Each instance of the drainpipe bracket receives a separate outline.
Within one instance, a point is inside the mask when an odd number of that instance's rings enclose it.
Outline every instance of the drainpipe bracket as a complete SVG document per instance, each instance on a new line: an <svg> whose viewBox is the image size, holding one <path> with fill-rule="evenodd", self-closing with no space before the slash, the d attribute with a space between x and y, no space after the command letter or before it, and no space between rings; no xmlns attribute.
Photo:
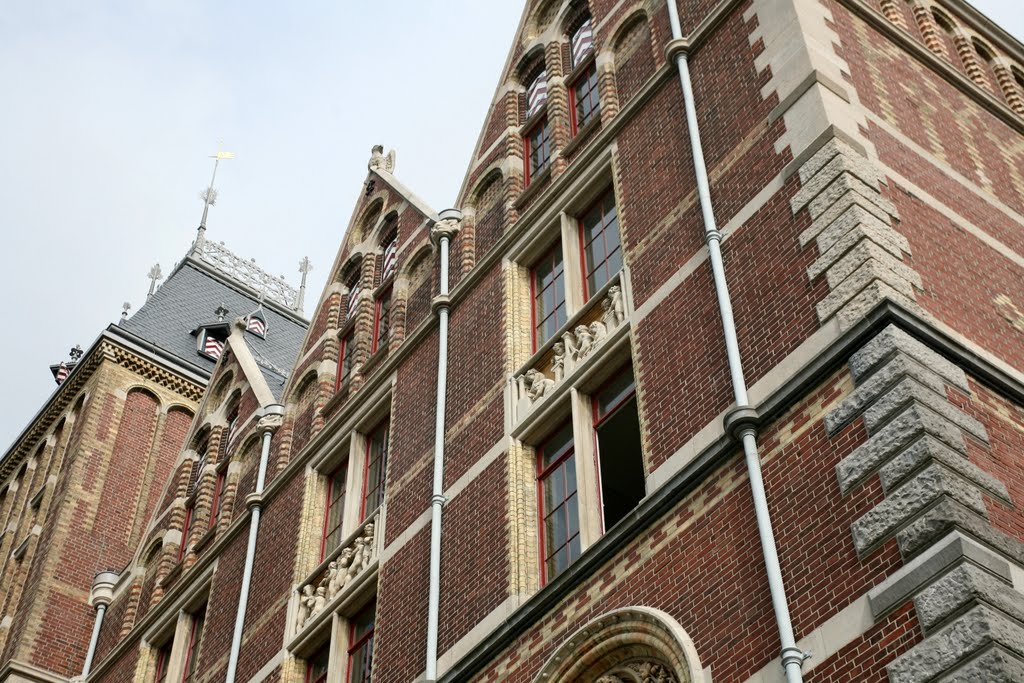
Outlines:
<svg viewBox="0 0 1024 683"><path fill-rule="evenodd" d="M755 408L745 405L743 406L737 406L729 410L724 417L724 423L725 431L737 441L741 440L743 433L751 429L756 434L760 421L760 417Z"/></svg>
<svg viewBox="0 0 1024 683"><path fill-rule="evenodd" d="M691 45L688 39L682 38L677 38L669 41L664 48L664 52L666 59L669 63L676 63L676 58L680 55L688 55L691 49Z"/></svg>
<svg viewBox="0 0 1024 683"><path fill-rule="evenodd" d="M812 652L800 650L798 647L784 648L781 652L781 664L784 670L790 663L795 663L802 668L804 662L813 656Z"/></svg>
<svg viewBox="0 0 1024 683"><path fill-rule="evenodd" d="M431 309L433 314L436 315L441 308L450 309L451 303L450 295L442 294L435 297L434 298L431 303Z"/></svg>
<svg viewBox="0 0 1024 683"><path fill-rule="evenodd" d="M244 502L247 509L251 510L254 508L262 508L263 504L263 495L254 492L247 495Z"/></svg>

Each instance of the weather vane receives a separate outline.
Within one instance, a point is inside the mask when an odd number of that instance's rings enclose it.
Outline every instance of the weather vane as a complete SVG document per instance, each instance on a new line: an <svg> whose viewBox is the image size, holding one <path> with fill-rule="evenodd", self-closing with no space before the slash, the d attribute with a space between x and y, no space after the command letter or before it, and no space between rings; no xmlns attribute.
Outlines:
<svg viewBox="0 0 1024 683"><path fill-rule="evenodd" d="M222 140L218 145L218 151L213 155L209 156L215 160L210 185L199 194L200 198L204 201L204 206L201 223L199 227L199 235L197 239L197 247L202 243L205 230L209 207L215 205L217 197L217 192L214 186L219 161L234 158L235 154L232 152L222 150Z"/></svg>

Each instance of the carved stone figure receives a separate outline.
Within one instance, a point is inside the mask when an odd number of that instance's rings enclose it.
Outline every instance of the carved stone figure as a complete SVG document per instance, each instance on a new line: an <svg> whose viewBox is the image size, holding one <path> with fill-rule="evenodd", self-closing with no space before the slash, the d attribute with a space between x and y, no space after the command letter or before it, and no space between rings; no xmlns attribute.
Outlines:
<svg viewBox="0 0 1024 683"><path fill-rule="evenodd" d="M364 539L360 536L355 539L353 543L352 560L347 572L346 584L354 578L362 569L363 551Z"/></svg>
<svg viewBox="0 0 1024 683"><path fill-rule="evenodd" d="M347 572L352 560L352 549L346 548L342 550L337 562L337 571L328 587L328 595L332 598L338 594L344 587L347 581Z"/></svg>
<svg viewBox="0 0 1024 683"><path fill-rule="evenodd" d="M590 354L594 347L594 338L587 326L581 324L576 327L574 331L576 342L576 350L575 359L578 361L583 359Z"/></svg>
<svg viewBox="0 0 1024 683"><path fill-rule="evenodd" d="M609 328L614 327L622 323L625 319L625 315L624 304L620 286L614 285L609 288L605 301L608 305L602 304L606 312L607 319L605 321Z"/></svg>
<svg viewBox="0 0 1024 683"><path fill-rule="evenodd" d="M543 397L550 394L555 382L536 369L530 369L525 374L528 385L527 389L527 393L532 403Z"/></svg>
<svg viewBox="0 0 1024 683"><path fill-rule="evenodd" d="M333 599L336 593L333 588L336 583L336 579L338 571L337 561L331 561L320 582L321 585L326 587L328 600Z"/></svg>
<svg viewBox="0 0 1024 683"><path fill-rule="evenodd" d="M300 630L309 618L315 605L315 600L314 589L312 585L307 584L302 589L299 600L298 614L297 623Z"/></svg>
<svg viewBox="0 0 1024 683"><path fill-rule="evenodd" d="M368 567L372 559L374 544L374 523L370 523L365 526L363 536L362 555L361 562L362 568Z"/></svg>
<svg viewBox="0 0 1024 683"><path fill-rule="evenodd" d="M608 336L607 327L605 323L601 321L595 320L590 324L589 329L595 344L600 342Z"/></svg>
<svg viewBox="0 0 1024 683"><path fill-rule="evenodd" d="M321 585L316 590L313 602L313 606L309 618L314 618L323 611L327 603L326 590L327 590L325 586Z"/></svg>
<svg viewBox="0 0 1024 683"><path fill-rule="evenodd" d="M384 171L389 173L393 172L395 164L395 151L391 149L385 157L382 145L374 145L371 153L371 157L368 163L368 169L375 171Z"/></svg>
<svg viewBox="0 0 1024 683"><path fill-rule="evenodd" d="M565 354L566 352L565 346L563 342L556 342L552 348L553 352L552 369L554 376L554 382L557 383L562 380L564 373Z"/></svg>

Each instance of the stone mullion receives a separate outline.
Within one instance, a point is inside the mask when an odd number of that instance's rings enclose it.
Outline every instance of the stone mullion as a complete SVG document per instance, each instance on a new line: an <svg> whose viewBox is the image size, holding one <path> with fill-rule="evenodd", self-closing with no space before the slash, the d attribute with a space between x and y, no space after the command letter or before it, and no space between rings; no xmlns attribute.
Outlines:
<svg viewBox="0 0 1024 683"><path fill-rule="evenodd" d="M615 77L614 61L610 55L606 57L602 54L598 54L595 62L598 75L598 87L600 102L600 114L603 125L607 125L619 112L620 104L618 98Z"/></svg>
<svg viewBox="0 0 1024 683"><path fill-rule="evenodd" d="M552 153L551 160L552 177L556 177L566 170L568 163L562 153L570 139L569 99L567 85L565 81L562 65L561 43L553 40L545 46L545 58L548 80L547 117L550 129Z"/></svg>
<svg viewBox="0 0 1024 683"><path fill-rule="evenodd" d="M962 29L957 28L952 32L952 37L955 48L968 76L978 85L988 89L992 88L989 81L979 63L969 37Z"/></svg>
<svg viewBox="0 0 1024 683"><path fill-rule="evenodd" d="M1024 115L1024 97L1004 57L996 57L992 62L992 68L999 86L1003 93L1005 100L1012 110L1019 114Z"/></svg>
<svg viewBox="0 0 1024 683"><path fill-rule="evenodd" d="M912 5L912 12L916 23L927 48L936 55L945 59L949 59L944 43L938 34L938 28L931 15L928 7L920 0L913 0Z"/></svg>
<svg viewBox="0 0 1024 683"><path fill-rule="evenodd" d="M888 20L895 25L904 29L908 29L903 13L897 3L903 0L881 0L880 6L883 13Z"/></svg>

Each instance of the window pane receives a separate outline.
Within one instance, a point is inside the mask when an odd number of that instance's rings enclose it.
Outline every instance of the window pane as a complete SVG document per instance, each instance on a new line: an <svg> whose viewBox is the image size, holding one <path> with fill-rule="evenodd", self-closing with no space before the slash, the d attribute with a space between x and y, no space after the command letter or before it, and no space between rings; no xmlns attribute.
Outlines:
<svg viewBox="0 0 1024 683"><path fill-rule="evenodd" d="M343 531L342 527L345 502L345 491L347 479L347 462L332 474L328 483L328 493L325 514L325 521L324 540L322 544L321 559L333 550L344 540L342 535Z"/></svg>
<svg viewBox="0 0 1024 683"><path fill-rule="evenodd" d="M608 530L631 512L645 495L645 476L642 457L640 428L636 406L635 395L631 395L596 427L598 447L604 527Z"/></svg>
<svg viewBox="0 0 1024 683"><path fill-rule="evenodd" d="M324 683L327 678L329 659L329 646L325 646L320 650L309 660L306 679L307 683Z"/></svg>
<svg viewBox="0 0 1024 683"><path fill-rule="evenodd" d="M564 272L561 245L558 241L537 263L533 269L534 307L535 334L534 336L535 348L545 343L559 328L566 321Z"/></svg>
<svg viewBox="0 0 1024 683"><path fill-rule="evenodd" d="M553 578L567 567L578 554L573 549L579 547L579 514L576 490L575 458L572 449L572 424L566 424L541 445L538 465L541 469L539 475L543 494L542 505L544 544L544 561L547 580Z"/></svg>
<svg viewBox="0 0 1024 683"><path fill-rule="evenodd" d="M203 627L205 622L206 610L205 604L199 611L192 615L192 624L185 665L185 671L183 679L183 683L190 683L193 679L198 668L198 663L201 647Z"/></svg>
<svg viewBox="0 0 1024 683"><path fill-rule="evenodd" d="M622 265L620 240L616 209L613 194L609 192L586 212L581 220L581 228L584 245L584 258L588 292L588 296L602 287L620 270Z"/></svg>
<svg viewBox="0 0 1024 683"><path fill-rule="evenodd" d="M372 671L375 613L375 605L371 604L360 613L354 620L351 631L349 655L349 676L348 680L352 683L369 683Z"/></svg>
<svg viewBox="0 0 1024 683"><path fill-rule="evenodd" d="M581 128L594 119L599 111L600 105L596 66L591 66L583 77L574 84L573 91L575 106L575 121L577 129Z"/></svg>
<svg viewBox="0 0 1024 683"><path fill-rule="evenodd" d="M369 435L367 445L367 462L364 505L363 510L364 517L372 512L383 503L384 497L389 421L385 420L381 425Z"/></svg>

